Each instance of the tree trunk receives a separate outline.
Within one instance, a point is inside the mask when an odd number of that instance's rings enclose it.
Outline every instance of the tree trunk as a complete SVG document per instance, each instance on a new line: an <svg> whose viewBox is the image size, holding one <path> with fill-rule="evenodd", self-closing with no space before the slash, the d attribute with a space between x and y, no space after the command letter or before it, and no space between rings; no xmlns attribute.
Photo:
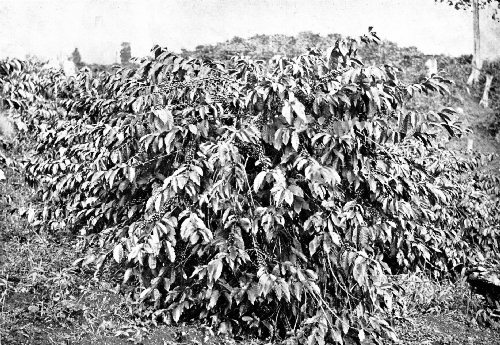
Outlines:
<svg viewBox="0 0 500 345"><path fill-rule="evenodd" d="M486 81L484 89L482 98L479 104L486 108L488 108L489 104L489 93L491 86L493 78L494 77L490 74L487 74L486 77Z"/></svg>
<svg viewBox="0 0 500 345"><path fill-rule="evenodd" d="M474 143L473 139L468 139L467 142L467 151L472 152L473 148L473 143Z"/></svg>
<svg viewBox="0 0 500 345"><path fill-rule="evenodd" d="M480 55L480 37L479 14L479 5L478 0L473 0L473 28L474 44L474 48L472 66L472 70L471 74L468 79L467 84L472 85L478 82L482 65L482 61Z"/></svg>

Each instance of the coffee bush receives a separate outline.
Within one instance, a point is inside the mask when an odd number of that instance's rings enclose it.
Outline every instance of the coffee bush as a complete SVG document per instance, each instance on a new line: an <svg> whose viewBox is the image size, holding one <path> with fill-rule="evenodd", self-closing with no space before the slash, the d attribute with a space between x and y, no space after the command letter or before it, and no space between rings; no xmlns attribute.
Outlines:
<svg viewBox="0 0 500 345"><path fill-rule="evenodd" d="M58 82L58 97L49 96L63 115L38 128L36 154L26 168L29 178L39 187L40 207L29 211L31 223L42 230L76 233L97 250L95 255L80 259L82 264L96 263L98 269L113 262L123 268L123 284L141 284L138 299L155 310L153 316L169 323L198 318L204 320L221 333L246 333L306 344L341 343L348 337L379 342L382 337L395 336L385 317L395 311L397 287L387 276L399 271L428 270L438 277L452 273L457 266L465 264L484 247L498 248L492 210L484 201L489 188L471 177L477 163L460 159L436 144L439 135L460 136L463 129L451 120L456 112L449 108L423 113L405 110L404 104L418 93L447 92L450 82L437 75L412 85L399 81L396 67L364 66L357 54L359 45L376 43L377 37L371 34L358 39L340 39L327 51L313 50L296 57L276 56L267 62L238 56L224 62L184 58L158 46L135 66L97 74L85 69L73 79Z"/></svg>

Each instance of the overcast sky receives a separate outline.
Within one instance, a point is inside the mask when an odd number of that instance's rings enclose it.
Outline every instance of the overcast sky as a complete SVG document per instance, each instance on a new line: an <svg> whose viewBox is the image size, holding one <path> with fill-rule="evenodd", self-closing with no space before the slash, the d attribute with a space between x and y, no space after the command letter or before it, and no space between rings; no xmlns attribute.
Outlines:
<svg viewBox="0 0 500 345"><path fill-rule="evenodd" d="M458 11L444 4L437 4L432 0L0 0L0 56L23 56L30 54L51 58L70 54L77 46L84 61L89 62L111 63L119 60L120 43L126 41L131 42L133 56L144 56L155 43L178 51L182 48L192 49L199 44L215 43L235 36L248 37L257 34L272 34L279 33L292 35L302 31L311 31L322 34L335 33L350 35L365 33L368 27L373 25L381 38L394 41L403 46L415 45L426 53L456 55L472 53L472 16L470 12ZM500 25L485 16L482 20L484 55L499 57Z"/></svg>

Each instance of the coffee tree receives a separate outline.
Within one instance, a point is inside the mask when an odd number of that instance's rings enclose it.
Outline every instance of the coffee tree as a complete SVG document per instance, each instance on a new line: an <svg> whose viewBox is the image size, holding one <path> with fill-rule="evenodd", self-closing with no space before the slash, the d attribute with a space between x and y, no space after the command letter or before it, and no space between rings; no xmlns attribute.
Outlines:
<svg viewBox="0 0 500 345"><path fill-rule="evenodd" d="M441 159L447 151L432 144L440 135L461 135L461 129L452 122L453 109L424 113L405 111L404 105L415 93L446 92L450 82L437 75L416 84L400 83L395 66L364 66L357 56L358 46L378 40L372 34L358 39L340 39L327 51L311 50L297 57L276 56L268 62L236 57L227 62L183 58L159 46L136 67L95 75L85 70L75 78L60 84L59 104L69 115L39 130L37 155L27 167L28 176L40 186L41 208L29 211L32 224L54 231L78 233L100 251L80 261L83 265L96 262L98 269L114 262L124 268L123 284L141 283L139 299L156 310L152 315L169 323L200 317L222 333L248 333L306 344L342 343L346 336L378 342L383 337L395 335L384 317L396 309L395 294L398 290L386 276L394 271L428 268L439 277L467 260L474 247L460 238L481 225L463 223L464 215L472 212L468 204L457 205L456 198L466 194L469 187L454 178L454 171L467 172L470 167ZM479 235L486 242L492 235Z"/></svg>

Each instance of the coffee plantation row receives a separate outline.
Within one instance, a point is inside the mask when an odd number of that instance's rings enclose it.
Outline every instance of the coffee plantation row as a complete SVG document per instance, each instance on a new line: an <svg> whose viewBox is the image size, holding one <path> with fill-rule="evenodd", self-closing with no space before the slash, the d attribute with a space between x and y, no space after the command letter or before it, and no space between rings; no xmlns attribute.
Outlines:
<svg viewBox="0 0 500 345"><path fill-rule="evenodd" d="M23 213L35 229L79 236L93 254L78 260L74 265L93 266L98 272L110 266L120 268L120 290L141 302L150 317L168 324L199 319L220 333L244 334L301 344L341 343L348 337L379 343L395 336L388 319L398 315L400 287L390 279L394 273L424 271L437 279L457 277L466 266L499 254L499 177L481 173L481 167L489 157L446 150L441 141L464 134L467 130L457 123L454 109L444 108L424 113L406 110L405 105L415 94L446 93L453 83L438 74L411 85L398 80L398 66L365 66L359 58L358 48L379 41L374 32L357 39L340 39L325 52L314 48L297 57L276 56L266 62L239 56L223 62L186 58L156 45L149 57L137 60L133 66L95 74L84 68L70 79L36 61L5 60L0 62L1 107L10 110L24 130L18 138L33 150L31 160L22 164L28 180L38 190L32 205ZM0 169L8 169L0 159Z"/></svg>

